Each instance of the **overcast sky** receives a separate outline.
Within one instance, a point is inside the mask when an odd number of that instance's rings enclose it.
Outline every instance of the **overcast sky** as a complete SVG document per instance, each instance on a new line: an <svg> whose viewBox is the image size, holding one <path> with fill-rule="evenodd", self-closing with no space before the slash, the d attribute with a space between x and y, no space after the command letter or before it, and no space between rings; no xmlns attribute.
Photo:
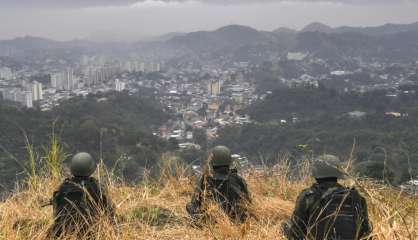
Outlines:
<svg viewBox="0 0 418 240"><path fill-rule="evenodd" d="M372 26L387 23L410 23L418 21L418 0L189 0L70 0L0 0L0 39L10 39L16 37L30 35L50 38L58 40L68 40L78 38L88 38L110 40L126 40L130 41L144 37L163 34L170 32L187 32L201 30L212 30L225 25L234 24L246 25L265 30L271 30L281 27L287 27L299 29L311 22L318 21L333 26L349 25L354 26Z"/></svg>

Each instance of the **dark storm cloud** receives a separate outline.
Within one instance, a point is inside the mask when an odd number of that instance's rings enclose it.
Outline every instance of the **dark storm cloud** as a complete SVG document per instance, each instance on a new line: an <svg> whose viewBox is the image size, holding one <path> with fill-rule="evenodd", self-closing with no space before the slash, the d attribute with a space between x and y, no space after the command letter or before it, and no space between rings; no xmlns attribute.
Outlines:
<svg viewBox="0 0 418 240"><path fill-rule="evenodd" d="M151 1L160 2L202 2L208 4L251 4L287 2L288 3L297 2L320 3L335 3L358 4L393 4L418 2L418 0L0 0L0 7L17 7L21 8L32 7L46 8L44 7L63 8L75 8L92 7L115 6L124 6L142 2L153 2Z"/></svg>

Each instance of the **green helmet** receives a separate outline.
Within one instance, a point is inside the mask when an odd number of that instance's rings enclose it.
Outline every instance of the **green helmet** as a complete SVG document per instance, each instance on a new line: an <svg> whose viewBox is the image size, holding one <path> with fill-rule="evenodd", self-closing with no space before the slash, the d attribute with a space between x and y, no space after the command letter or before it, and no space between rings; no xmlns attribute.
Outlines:
<svg viewBox="0 0 418 240"><path fill-rule="evenodd" d="M230 149L224 146L218 146L212 149L212 151L213 157L212 155L211 165L215 167L218 166L230 166L232 162L231 152Z"/></svg>
<svg viewBox="0 0 418 240"><path fill-rule="evenodd" d="M332 178L342 178L344 175L342 171L338 169L341 165L339 158L333 155L323 155L314 160L312 167L312 176L317 179Z"/></svg>
<svg viewBox="0 0 418 240"><path fill-rule="evenodd" d="M89 153L82 152L75 155L74 155L71 161L71 172L74 176L79 177L87 177L93 174L96 168L96 164L93 158Z"/></svg>

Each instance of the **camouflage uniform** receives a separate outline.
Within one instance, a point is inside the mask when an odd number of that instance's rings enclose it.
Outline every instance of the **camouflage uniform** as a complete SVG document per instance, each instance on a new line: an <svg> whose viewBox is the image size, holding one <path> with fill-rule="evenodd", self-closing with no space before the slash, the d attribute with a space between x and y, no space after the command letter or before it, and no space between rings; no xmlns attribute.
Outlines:
<svg viewBox="0 0 418 240"><path fill-rule="evenodd" d="M288 239L291 240L316 239L315 226L317 220L315 216L319 216L317 211L322 211L319 209L315 209L316 204L320 201L322 196L328 191L333 189L342 188L342 186L336 182L325 182L317 183L302 192L297 199L295 208L292 217L283 224L283 230ZM364 217L362 221L358 223L359 227L358 232L359 239L368 236L371 232L371 227L368 218L368 214L366 200L359 194L357 190L353 189L354 195L358 198L359 206L357 206L360 212L359 215Z"/></svg>
<svg viewBox="0 0 418 240"><path fill-rule="evenodd" d="M114 208L107 194L106 188L99 185L98 181L94 178L90 177L94 172L96 168L96 163L90 154L86 153L78 153L71 159L71 171L74 177L65 180L54 193L51 201L54 209L54 223L49 232L49 237L58 237L68 233L73 234L75 233L79 235L84 236L89 227L96 219L102 215L109 216L113 221L114 213Z"/></svg>
<svg viewBox="0 0 418 240"><path fill-rule="evenodd" d="M67 179L62 183L56 192L54 192L52 201L54 210L54 217L55 221L51 231L52 231L52 235L59 236L63 234L77 231L83 234L94 221L98 217L102 215L106 215L112 218L114 217L114 208L110 199L108 198L106 188L100 186L96 179L92 177L72 177L74 178ZM81 203L72 201L68 199L70 195L84 193Z"/></svg>
<svg viewBox="0 0 418 240"><path fill-rule="evenodd" d="M248 213L246 205L251 202L250 194L247 187L245 180L239 176L235 170L231 170L226 166L224 167L214 168L213 176L209 176L201 178L190 203L186 207L187 212L196 220L202 218L205 212L203 208L206 201L210 199L216 202L232 220L242 222L248 217Z"/></svg>
<svg viewBox="0 0 418 240"><path fill-rule="evenodd" d="M322 155L313 162L312 167L312 176L318 181L314 185L302 192L297 199L294 211L291 219L285 221L282 226L283 233L291 240L315 239L316 240L357 240L368 236L372 231L368 217L368 213L366 201L355 188L346 188L338 183L338 179L344 177L338 157L331 155Z"/></svg>

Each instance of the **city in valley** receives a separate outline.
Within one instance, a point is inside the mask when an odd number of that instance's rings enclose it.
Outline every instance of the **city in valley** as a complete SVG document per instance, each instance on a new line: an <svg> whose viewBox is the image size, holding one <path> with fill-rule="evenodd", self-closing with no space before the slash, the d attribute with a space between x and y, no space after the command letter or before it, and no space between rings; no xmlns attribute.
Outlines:
<svg viewBox="0 0 418 240"><path fill-rule="evenodd" d="M130 240L135 239L218 239L357 240L418 239L418 62L418 0L170 0L0 0L0 239Z"/></svg>
<svg viewBox="0 0 418 240"><path fill-rule="evenodd" d="M370 33L363 29L357 29L362 33L357 33L355 28L344 33L338 28L333 29L320 23L313 23L299 31L280 28L272 32L262 32L249 27L234 25L224 27L214 31L202 32L203 39L195 37L196 33L182 34L154 42L139 42L134 44L81 42L74 41L60 42L32 37L19 38L0 42L0 90L3 100L14 102L23 107L49 111L64 101L74 97L113 91L135 93L140 89L145 89L159 99L172 118L165 124L154 130L154 134L164 138L178 140L180 148L201 147L193 143L193 128L204 128L209 139L216 139L218 129L226 126L247 124L252 122L252 117L243 110L249 107L252 103L262 101L276 88L318 87L323 86L336 89L341 92L355 92L362 93L379 90L386 91L387 98L395 98L400 94L415 94L414 90L409 92L400 90L399 86L416 84L417 78L418 61L412 55L399 55L409 49L402 46L386 52L377 46L364 52L357 52L368 46L358 46L358 49L338 51L319 46L309 46L309 42L321 37L338 47L343 43L345 37L361 35L367 44L388 44L385 35L401 38L405 28L418 29L417 24L399 25L399 33L388 32L377 35L373 33L377 29L384 31L386 26L370 28ZM295 116L285 119L279 119L281 124L290 124L303 120L303 116ZM395 111L385 113L396 116L405 116L409 114ZM274 50L273 45L285 45L284 40L297 42L286 43L290 46L280 46ZM360 111L352 111L353 116L366 114ZM211 40L212 35L225 38L220 40ZM247 34L250 39L239 39ZM194 42L189 48L187 42Z"/></svg>

